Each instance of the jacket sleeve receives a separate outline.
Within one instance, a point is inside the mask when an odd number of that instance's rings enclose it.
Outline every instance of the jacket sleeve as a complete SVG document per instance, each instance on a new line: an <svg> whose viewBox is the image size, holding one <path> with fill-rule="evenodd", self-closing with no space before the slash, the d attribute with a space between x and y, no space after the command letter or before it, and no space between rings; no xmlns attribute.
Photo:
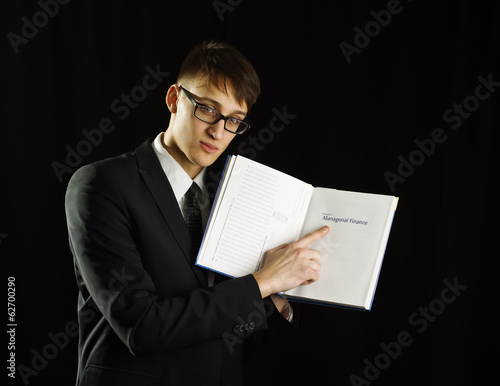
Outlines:
<svg viewBox="0 0 500 386"><path fill-rule="evenodd" d="M235 331L247 333L267 328L266 310L257 284L252 275L223 282L208 289L197 288L181 296L169 297L160 297L135 245L133 231L134 225L122 193L114 180L112 173L103 173L99 164L92 164L79 169L72 178L68 186L65 203L70 246L74 255L76 267L82 279L80 284L94 301L107 322L134 355L145 356L168 350L183 348L210 340L221 339Z"/></svg>

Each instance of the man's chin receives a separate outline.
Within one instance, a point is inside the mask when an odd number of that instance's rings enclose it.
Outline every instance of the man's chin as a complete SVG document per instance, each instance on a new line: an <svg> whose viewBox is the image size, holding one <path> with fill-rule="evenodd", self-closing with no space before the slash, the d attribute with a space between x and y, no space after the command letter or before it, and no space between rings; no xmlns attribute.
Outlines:
<svg viewBox="0 0 500 386"><path fill-rule="evenodd" d="M197 158L195 161L196 164L201 167L207 167L212 165L219 157L222 153L223 152L219 152L215 153L209 154L204 154Z"/></svg>

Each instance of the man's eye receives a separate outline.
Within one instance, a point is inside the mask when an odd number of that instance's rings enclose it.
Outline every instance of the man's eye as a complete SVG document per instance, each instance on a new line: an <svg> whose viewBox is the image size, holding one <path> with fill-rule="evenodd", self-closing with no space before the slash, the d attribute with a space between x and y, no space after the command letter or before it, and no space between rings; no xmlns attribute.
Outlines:
<svg viewBox="0 0 500 386"><path fill-rule="evenodd" d="M238 124L241 122L237 119L235 118L229 118L229 121L234 124Z"/></svg>
<svg viewBox="0 0 500 386"><path fill-rule="evenodd" d="M203 112L207 114L214 114L215 112L215 110L207 106L201 106Z"/></svg>

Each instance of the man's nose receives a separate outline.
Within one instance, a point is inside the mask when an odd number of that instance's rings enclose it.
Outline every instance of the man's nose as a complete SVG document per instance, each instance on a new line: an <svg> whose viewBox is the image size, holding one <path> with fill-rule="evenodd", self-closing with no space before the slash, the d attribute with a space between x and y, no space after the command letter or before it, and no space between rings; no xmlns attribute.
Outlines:
<svg viewBox="0 0 500 386"><path fill-rule="evenodd" d="M209 129L209 133L214 139L218 140L222 140L224 136L225 128L224 130L225 122L225 121L221 119L220 121L214 124L210 125Z"/></svg>

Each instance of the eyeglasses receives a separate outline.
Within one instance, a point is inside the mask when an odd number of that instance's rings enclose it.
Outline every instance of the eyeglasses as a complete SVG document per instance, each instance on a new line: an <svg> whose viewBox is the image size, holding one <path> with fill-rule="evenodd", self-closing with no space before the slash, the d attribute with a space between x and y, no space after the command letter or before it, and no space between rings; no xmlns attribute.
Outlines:
<svg viewBox="0 0 500 386"><path fill-rule="evenodd" d="M179 87L185 94L194 106L194 116L200 120L206 123L210 124L214 124L220 121L221 119L224 120L224 128L225 130L234 134L241 134L251 127L249 123L239 119L231 117L227 117L223 115L219 112L211 107L207 106L196 101L191 95L188 91L181 86Z"/></svg>

